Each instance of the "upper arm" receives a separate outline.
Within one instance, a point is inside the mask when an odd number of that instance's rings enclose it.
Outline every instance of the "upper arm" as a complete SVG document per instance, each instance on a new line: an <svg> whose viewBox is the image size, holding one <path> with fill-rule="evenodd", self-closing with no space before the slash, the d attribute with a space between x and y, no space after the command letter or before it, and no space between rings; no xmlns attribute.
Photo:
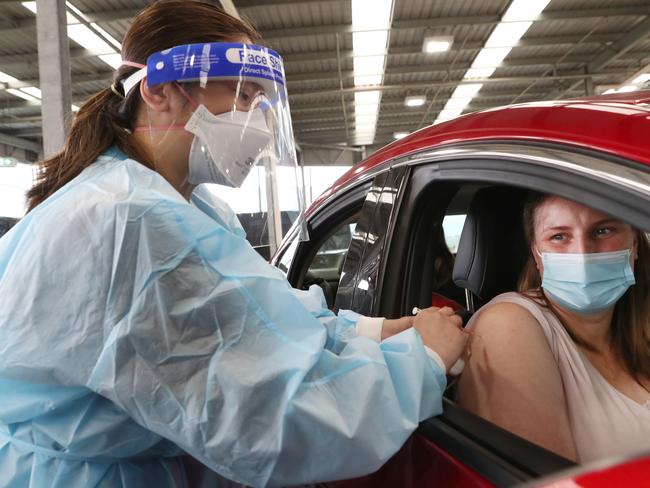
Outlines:
<svg viewBox="0 0 650 488"><path fill-rule="evenodd" d="M474 324L470 358L459 383L459 404L503 428L570 459L577 458L571 433L562 382L558 367L541 327L534 317L522 307L511 303L502 303L491 306L479 315Z"/></svg>

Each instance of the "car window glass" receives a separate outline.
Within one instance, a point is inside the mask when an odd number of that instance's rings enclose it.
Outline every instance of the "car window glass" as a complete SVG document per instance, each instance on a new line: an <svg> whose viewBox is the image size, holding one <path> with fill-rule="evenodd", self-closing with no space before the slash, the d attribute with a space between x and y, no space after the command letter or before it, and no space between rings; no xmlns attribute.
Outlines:
<svg viewBox="0 0 650 488"><path fill-rule="evenodd" d="M342 265L349 246L356 223L344 224L319 247L311 264L307 272L312 274L326 276L333 273L340 277L340 273L339 269Z"/></svg>
<svg viewBox="0 0 650 488"><path fill-rule="evenodd" d="M302 288L307 289L314 284L320 286L323 290L324 295L329 308L333 307L335 298L343 267L345 260L356 225L356 221L347 221L335 228L317 249L302 281Z"/></svg>
<svg viewBox="0 0 650 488"><path fill-rule="evenodd" d="M445 242L451 253L455 255L457 251L458 245L462 231L463 226L466 218L466 214L448 215L450 214L444 216L443 223L442 222L443 227Z"/></svg>

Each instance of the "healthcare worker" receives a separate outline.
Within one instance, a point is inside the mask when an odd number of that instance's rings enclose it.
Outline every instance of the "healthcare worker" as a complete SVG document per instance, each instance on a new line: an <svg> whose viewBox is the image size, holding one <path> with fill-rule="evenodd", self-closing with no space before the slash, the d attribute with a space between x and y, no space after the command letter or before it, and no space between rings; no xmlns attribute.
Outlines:
<svg viewBox="0 0 650 488"><path fill-rule="evenodd" d="M449 309L427 309L413 318L390 320L365 318L347 310L336 316L327 309L319 289L293 290L281 273L263 260L246 241L232 210L197 185L210 182L232 187L242 185L258 163L268 172L296 163L282 65L277 53L254 44L260 38L252 28L211 5L189 0L158 1L135 17L123 43L123 62L112 85L89 99L78 111L62 153L44 161L38 182L29 193L30 212L0 242L0 484L4 487L187 487L187 476L181 456L188 454L226 479L254 486L287 485L351 477L374 471L402 445L421 420L440 413L446 367L454 363L465 346L459 320Z"/></svg>

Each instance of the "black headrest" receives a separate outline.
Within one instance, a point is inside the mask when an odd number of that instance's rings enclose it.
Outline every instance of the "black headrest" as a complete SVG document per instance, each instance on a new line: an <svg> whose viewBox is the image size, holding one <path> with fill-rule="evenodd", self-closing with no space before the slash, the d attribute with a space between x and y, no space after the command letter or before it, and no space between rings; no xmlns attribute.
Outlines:
<svg viewBox="0 0 650 488"><path fill-rule="evenodd" d="M471 203L460 238L453 271L453 279L455 284L470 291L484 302L503 292L516 290L517 280L528 256L528 251L524 236L522 222L522 208L526 190L504 187L489 187L477 191Z"/></svg>

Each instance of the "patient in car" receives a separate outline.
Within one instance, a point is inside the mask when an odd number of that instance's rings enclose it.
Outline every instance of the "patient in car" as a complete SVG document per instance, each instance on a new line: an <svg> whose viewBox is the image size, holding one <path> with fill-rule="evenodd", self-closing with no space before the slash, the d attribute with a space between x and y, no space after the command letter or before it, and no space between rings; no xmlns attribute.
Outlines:
<svg viewBox="0 0 650 488"><path fill-rule="evenodd" d="M620 455L647 448L650 444L650 296L648 292L650 277L650 249L646 235L620 220L575 202L551 195L533 194L524 207L524 224L530 250L529 259L520 279L519 293L505 293L495 298L476 313L468 326L473 333L470 359L459 382L458 401L462 406L502 427L558 454L581 463L613 455Z"/></svg>

